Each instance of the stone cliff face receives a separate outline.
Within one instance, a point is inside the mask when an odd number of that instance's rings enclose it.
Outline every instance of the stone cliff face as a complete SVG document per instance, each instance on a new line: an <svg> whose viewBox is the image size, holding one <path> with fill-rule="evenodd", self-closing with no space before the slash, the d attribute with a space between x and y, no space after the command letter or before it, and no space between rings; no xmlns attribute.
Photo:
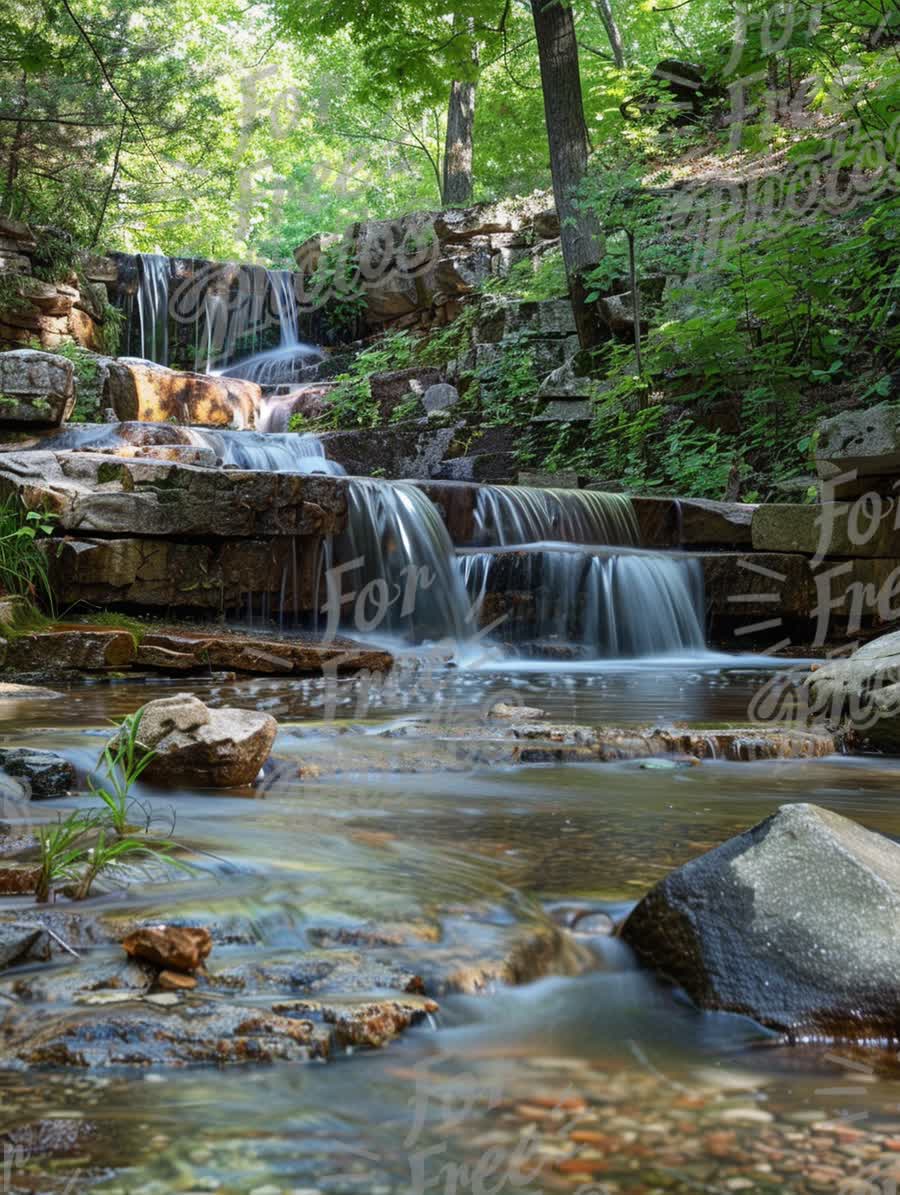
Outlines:
<svg viewBox="0 0 900 1195"><path fill-rule="evenodd" d="M53 350L66 342L79 344L95 351L104 351L108 346L108 338L104 334L108 319L106 282L112 283L116 276L115 265L107 258L86 258L80 274L71 269L60 269L60 280L48 281L37 275L48 273L42 268L44 253L43 239L46 230L33 230L26 224L0 216L0 349L13 349L39 342L42 349Z"/></svg>

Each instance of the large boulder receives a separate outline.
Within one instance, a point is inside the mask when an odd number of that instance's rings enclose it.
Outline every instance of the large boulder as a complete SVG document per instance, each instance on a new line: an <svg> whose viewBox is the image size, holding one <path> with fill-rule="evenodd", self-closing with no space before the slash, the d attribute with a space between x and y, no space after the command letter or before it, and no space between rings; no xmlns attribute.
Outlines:
<svg viewBox="0 0 900 1195"><path fill-rule="evenodd" d="M900 755L900 632L895 631L877 638L862 646L848 658L832 660L816 669L808 679L809 703L812 710L837 725L858 744L862 742L874 749Z"/></svg>
<svg viewBox="0 0 900 1195"><path fill-rule="evenodd" d="M900 846L814 804L785 805L765 821L671 873L640 902L625 923L620 934L649 966L681 986L700 1007L744 1014L796 1038L823 1036L850 1039L884 1036L895 1038L900 1031L900 942L896 933L900 909Z"/></svg>
<svg viewBox="0 0 900 1195"><path fill-rule="evenodd" d="M261 389L257 384L243 380L174 370L148 361L125 358L107 362L104 400L120 421L167 422L216 427L252 427L261 403Z"/></svg>
<svg viewBox="0 0 900 1195"><path fill-rule="evenodd" d="M157 753L144 773L150 781L217 788L228 788L252 784L268 757L278 729L277 723L270 715L241 709L211 709L193 695L183 693L149 702L143 707L138 730L138 744Z"/></svg>
<svg viewBox="0 0 900 1195"><path fill-rule="evenodd" d="M20 349L0 354L0 424L8 424L53 427L59 426L71 414L75 401L73 364L64 357L29 349Z"/></svg>

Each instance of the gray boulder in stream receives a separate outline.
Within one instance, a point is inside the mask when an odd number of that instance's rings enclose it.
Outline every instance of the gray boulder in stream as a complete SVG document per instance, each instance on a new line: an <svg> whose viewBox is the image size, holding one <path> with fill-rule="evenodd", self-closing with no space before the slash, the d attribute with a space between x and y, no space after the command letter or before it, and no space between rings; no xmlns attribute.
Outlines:
<svg viewBox="0 0 900 1195"><path fill-rule="evenodd" d="M672 872L646 895L622 926L621 934L646 964L681 986L700 1007L745 1014L796 1039L898 1037L900 1028L900 846L832 812L811 804L784 805L765 821Z"/></svg>

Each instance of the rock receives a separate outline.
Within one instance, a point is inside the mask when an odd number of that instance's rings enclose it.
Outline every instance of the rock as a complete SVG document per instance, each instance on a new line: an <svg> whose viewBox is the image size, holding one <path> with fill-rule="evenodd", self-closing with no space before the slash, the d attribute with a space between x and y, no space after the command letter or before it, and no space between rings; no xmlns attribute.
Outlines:
<svg viewBox="0 0 900 1195"><path fill-rule="evenodd" d="M125 667L131 663L135 655L134 639L129 632L114 629L62 626L48 631L32 632L18 636L9 643L6 666L18 672L60 675L70 671L101 671Z"/></svg>
<svg viewBox="0 0 900 1195"><path fill-rule="evenodd" d="M639 525L641 546L648 548L666 548L677 547L708 548L717 547L735 549L752 546L752 522L755 512L763 508L751 504L722 502L700 499L679 499L636 496L630 500Z"/></svg>
<svg viewBox="0 0 900 1195"><path fill-rule="evenodd" d="M41 926L22 925L3 923L0 927L0 968L4 968L31 958L38 958L47 954L47 935Z"/></svg>
<svg viewBox="0 0 900 1195"><path fill-rule="evenodd" d="M820 1035L845 1039L883 1037L895 1039L900 1031L900 949L895 931L900 911L900 846L814 804L786 805L758 825L671 873L638 904L623 926L621 935L648 965L684 988L698 1006L744 1014L797 1039Z"/></svg>
<svg viewBox="0 0 900 1195"><path fill-rule="evenodd" d="M164 991L190 991L196 989L198 982L195 977L171 970L164 970L159 973L157 981L157 986Z"/></svg>
<svg viewBox="0 0 900 1195"><path fill-rule="evenodd" d="M370 379L371 397L378 406L382 420L387 423L397 407L411 400L422 400L425 392L441 382L441 371L435 368L415 367L373 374Z"/></svg>
<svg viewBox="0 0 900 1195"><path fill-rule="evenodd" d="M36 891L41 872L41 865L10 861L0 861L0 895L33 895Z"/></svg>
<svg viewBox="0 0 900 1195"><path fill-rule="evenodd" d="M190 973L200 969L212 948L212 939L208 929L196 927L170 926L163 925L136 929L122 941L122 947L129 956L149 962L165 970Z"/></svg>
<svg viewBox="0 0 900 1195"><path fill-rule="evenodd" d="M547 403L538 414L532 416L530 422L535 424L546 423L590 423L594 415L594 406L589 400L567 399L555 399Z"/></svg>
<svg viewBox="0 0 900 1195"><path fill-rule="evenodd" d="M632 759L657 759L661 757L674 757L679 761L688 762L704 759L744 762L766 759L787 759L820 758L836 752L835 738L824 728L804 730L758 727L700 730L671 728L626 729L602 727L595 730L598 757L605 762Z"/></svg>
<svg viewBox="0 0 900 1195"><path fill-rule="evenodd" d="M900 529L895 527L895 518L889 506L885 503L883 518L872 520L868 512L858 520L848 502L827 502L819 505L775 503L758 506L752 514L752 543L755 551L792 552L814 555L819 551L821 542L827 557L900 557Z"/></svg>
<svg viewBox="0 0 900 1195"><path fill-rule="evenodd" d="M151 632L142 639L136 662L141 665L181 671L190 668L221 668L260 675L276 675L296 673L346 673L366 671L373 673L390 671L394 661L392 655L383 649L370 647L358 641L338 637L326 643L303 639L275 640L258 637L231 635L227 633L213 634L187 630L167 632Z"/></svg>
<svg viewBox="0 0 900 1195"><path fill-rule="evenodd" d="M490 712L490 716L494 718L509 719L528 721L539 719L545 717L545 711L536 707L518 706L500 702L494 705Z"/></svg>
<svg viewBox="0 0 900 1195"><path fill-rule="evenodd" d="M265 608L282 610L286 614L309 612L317 608L316 562L319 558L315 542L285 538L229 540L208 543L186 540L135 537L108 539L76 538L47 542L48 565L56 601L70 605L81 602L96 606L127 604L140 607L186 608L217 612Z"/></svg>
<svg viewBox="0 0 900 1195"><path fill-rule="evenodd" d="M239 379L176 371L145 360L122 358L106 362L106 378L104 386L104 405L111 407L120 421L161 422L172 420L178 423L211 427L252 426L260 406L262 392L257 384Z"/></svg>
<svg viewBox="0 0 900 1195"><path fill-rule="evenodd" d="M176 462L117 458L100 453L35 451L0 455L0 488L18 493L28 508L53 512L59 530L67 533L175 537L192 536L235 539L258 536L318 536L339 532L346 524L347 482L336 477L186 466Z"/></svg>
<svg viewBox="0 0 900 1195"><path fill-rule="evenodd" d="M518 485L540 488L573 489L579 489L579 478L577 472L573 470L561 470L553 472L532 469L520 471L518 475Z"/></svg>
<svg viewBox="0 0 900 1195"><path fill-rule="evenodd" d="M52 427L61 425L72 412L75 403L74 372L72 363L65 358L30 349L21 349L0 353L0 423Z"/></svg>
<svg viewBox="0 0 900 1195"><path fill-rule="evenodd" d="M893 632L873 640L856 650L849 658L832 660L816 668L806 682L809 693L809 706L817 716L828 719L856 744L862 744L893 754L900 753L900 632Z"/></svg>
<svg viewBox="0 0 900 1195"><path fill-rule="evenodd" d="M828 484L831 498L854 496L873 488L893 494L889 487L900 471L900 410L895 403L884 402L873 407L855 411L845 411L819 424L816 448L816 465L820 480ZM851 472L857 473L857 479L849 479L835 486L836 477Z"/></svg>
<svg viewBox="0 0 900 1195"><path fill-rule="evenodd" d="M456 387L445 383L435 383L427 388L422 396L422 403L427 414L431 414L450 410L460 401L460 396Z"/></svg>
<svg viewBox="0 0 900 1195"><path fill-rule="evenodd" d="M74 766L61 756L53 752L26 748L0 748L0 769L8 775L27 781L33 799L44 799L64 796L74 788L77 778Z"/></svg>
<svg viewBox="0 0 900 1195"><path fill-rule="evenodd" d="M238 787L252 784L268 757L277 732L277 724L271 716L253 711L233 709L210 709L190 693L154 700L143 707L138 734L139 745L156 753L144 775L151 781L218 788Z"/></svg>
<svg viewBox="0 0 900 1195"><path fill-rule="evenodd" d="M6 682L0 682L0 702L6 702L24 700L42 700L62 698L64 694L48 689L26 685L22 685Z"/></svg>
<svg viewBox="0 0 900 1195"><path fill-rule="evenodd" d="M611 332L620 337L627 339L634 339L634 312L632 294L627 292L622 294L610 295L598 300L598 306L604 321ZM642 312L641 327L642 333L648 327Z"/></svg>

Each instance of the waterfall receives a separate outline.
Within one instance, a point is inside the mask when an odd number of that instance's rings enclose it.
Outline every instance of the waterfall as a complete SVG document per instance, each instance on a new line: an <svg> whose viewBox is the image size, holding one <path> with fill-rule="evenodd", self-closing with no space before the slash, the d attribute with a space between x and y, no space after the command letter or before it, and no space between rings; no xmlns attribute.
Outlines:
<svg viewBox="0 0 900 1195"><path fill-rule="evenodd" d="M279 345L275 348L259 353L230 365L219 371L223 374L252 381L264 386L291 384L303 381L309 367L321 361L323 355L315 346L301 342L299 338L299 319L293 274L286 270L265 270L265 295L267 299L267 312L277 320L279 331Z"/></svg>
<svg viewBox="0 0 900 1195"><path fill-rule="evenodd" d="M705 649L702 568L698 560L637 551L608 554L558 544L534 546L520 551L471 551L460 554L459 563L471 604L493 619L502 619L494 633L495 639L517 650L545 654L559 648L575 648L582 657L607 659L653 656Z"/></svg>
<svg viewBox="0 0 900 1195"><path fill-rule="evenodd" d="M261 432L193 428L186 428L190 443L210 448L215 452L218 464L244 470L284 473L343 475L345 471L341 465L327 458L321 440L313 434L265 434Z"/></svg>
<svg viewBox="0 0 900 1195"><path fill-rule="evenodd" d="M630 499L623 495L595 491L567 489L542 489L519 486L484 486L479 489L476 502L472 544L479 546L501 546L551 541L590 545L637 545L639 541L638 525Z"/></svg>
<svg viewBox="0 0 900 1195"><path fill-rule="evenodd" d="M139 254L138 259L138 287L136 297L136 304L139 323L140 357L162 365L168 365L169 343L168 331L170 260L166 257L154 254Z"/></svg>
<svg viewBox="0 0 900 1195"><path fill-rule="evenodd" d="M449 639L459 643L473 634L467 618L469 607L461 574L456 565L454 547L437 509L419 488L408 483L354 478L349 483L349 521L347 531L336 539L333 554L335 573L341 571L340 593L345 609L345 628L364 634L399 634L412 641Z"/></svg>

